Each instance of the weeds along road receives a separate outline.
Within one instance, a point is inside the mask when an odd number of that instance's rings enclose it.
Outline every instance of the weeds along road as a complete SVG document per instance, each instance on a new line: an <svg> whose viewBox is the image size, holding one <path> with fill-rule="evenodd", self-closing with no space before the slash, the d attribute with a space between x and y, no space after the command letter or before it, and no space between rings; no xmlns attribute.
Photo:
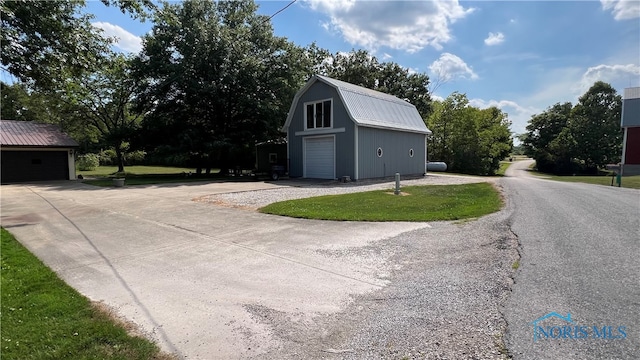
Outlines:
<svg viewBox="0 0 640 360"><path fill-rule="evenodd" d="M511 229L517 235L520 246L520 265L510 297L506 304L504 313L508 326L506 345L514 359L635 359L640 353L640 190L575 183L566 183L539 179L528 175L526 169L532 161L513 163L502 183L508 193L514 211L511 220Z"/></svg>

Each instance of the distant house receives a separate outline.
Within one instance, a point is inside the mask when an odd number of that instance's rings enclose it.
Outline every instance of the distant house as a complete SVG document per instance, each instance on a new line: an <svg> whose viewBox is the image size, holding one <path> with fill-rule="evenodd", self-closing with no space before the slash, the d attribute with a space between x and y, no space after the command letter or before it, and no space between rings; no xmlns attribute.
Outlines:
<svg viewBox="0 0 640 360"><path fill-rule="evenodd" d="M312 77L295 96L282 131L287 133L289 176L294 177L328 179L339 179L347 176L354 180L392 176L396 173L403 175L424 175L427 155L426 140L431 131L426 127L422 118L415 106L394 96L322 76L317 75Z"/></svg>
<svg viewBox="0 0 640 360"><path fill-rule="evenodd" d="M78 143L59 129L56 125L48 124L43 124L27 121L0 120L0 158L1 162L0 183L6 183L53 180L67 180L76 178L75 167L75 151L78 147Z"/></svg>
<svg viewBox="0 0 640 360"><path fill-rule="evenodd" d="M640 87L634 87L625 89L622 107L621 126L624 131L622 157L622 175L640 175Z"/></svg>

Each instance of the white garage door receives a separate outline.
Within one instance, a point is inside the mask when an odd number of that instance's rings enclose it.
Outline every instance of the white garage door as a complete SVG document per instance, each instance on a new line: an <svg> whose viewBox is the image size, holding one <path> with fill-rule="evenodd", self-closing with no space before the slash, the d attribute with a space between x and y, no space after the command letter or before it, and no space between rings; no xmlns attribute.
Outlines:
<svg viewBox="0 0 640 360"><path fill-rule="evenodd" d="M335 179L335 171L334 136L329 137L311 138L304 139L305 145L305 156L304 161L305 169L304 178L330 179Z"/></svg>

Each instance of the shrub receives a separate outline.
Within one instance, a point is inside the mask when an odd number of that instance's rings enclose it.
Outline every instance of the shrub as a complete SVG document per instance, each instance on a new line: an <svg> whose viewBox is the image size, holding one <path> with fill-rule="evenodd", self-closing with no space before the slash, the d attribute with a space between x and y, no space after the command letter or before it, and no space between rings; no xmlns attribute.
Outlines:
<svg viewBox="0 0 640 360"><path fill-rule="evenodd" d="M88 154L84 154L79 156L77 162L77 166L79 170L84 171L91 171L96 169L100 164L99 158L97 154L89 153Z"/></svg>
<svg viewBox="0 0 640 360"><path fill-rule="evenodd" d="M113 165L117 164L117 157L115 149L112 148L100 151L99 156L99 161L100 165Z"/></svg>
<svg viewBox="0 0 640 360"><path fill-rule="evenodd" d="M136 151L130 152L125 155L125 161L127 165L143 165L145 160L146 154L146 152L142 150L138 150Z"/></svg>

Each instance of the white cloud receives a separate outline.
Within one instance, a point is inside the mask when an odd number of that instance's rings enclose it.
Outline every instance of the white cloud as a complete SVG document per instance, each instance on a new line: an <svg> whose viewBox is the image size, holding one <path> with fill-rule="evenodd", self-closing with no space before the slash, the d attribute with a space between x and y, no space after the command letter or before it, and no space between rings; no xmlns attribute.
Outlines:
<svg viewBox="0 0 640 360"><path fill-rule="evenodd" d="M455 0L427 1L366 1L344 0L306 0L311 9L329 15L330 21L326 27L341 34L345 40L351 44L361 46L373 51L382 46L414 53L427 46L431 46L437 49L442 49L442 44L449 42L452 38L449 25L473 12L472 8L465 9Z"/></svg>
<svg viewBox="0 0 640 360"><path fill-rule="evenodd" d="M609 83L621 82L623 86L636 86L640 85L640 66L632 64L622 65L608 65L602 64L593 67L589 67L583 75L578 85L576 90L582 94L597 81L603 81ZM625 80L630 82L628 84L624 84Z"/></svg>
<svg viewBox="0 0 640 360"><path fill-rule="evenodd" d="M436 81L443 83L460 78L463 79L471 79L473 80L478 79L478 76L469 65L468 65L458 56L448 53L442 53L439 59L434 62L428 67Z"/></svg>
<svg viewBox="0 0 640 360"><path fill-rule="evenodd" d="M520 134L526 132L526 125L533 115L541 112L541 110L534 107L527 106L523 106L514 101L508 100L491 100L487 101L480 99L473 99L469 100L469 105L483 109L491 107L496 107L508 114L508 118L512 122L511 131L516 134Z"/></svg>
<svg viewBox="0 0 640 360"><path fill-rule="evenodd" d="M137 53L142 50L142 42L141 38L132 34L121 27L120 26L111 24L107 22L95 22L91 24L95 27L103 30L103 35L116 38L116 43L113 45L124 51L128 52Z"/></svg>
<svg viewBox="0 0 640 360"><path fill-rule="evenodd" d="M503 35L501 32L494 33L490 32L488 36L484 41L485 45L492 46L497 45L505 41L504 33Z"/></svg>
<svg viewBox="0 0 640 360"><path fill-rule="evenodd" d="M385 61L393 58L393 56L387 53L384 53L382 57L382 60Z"/></svg>
<svg viewBox="0 0 640 360"><path fill-rule="evenodd" d="M443 97L436 94L431 94L431 99L434 101L442 101L446 98L443 98Z"/></svg>
<svg viewBox="0 0 640 360"><path fill-rule="evenodd" d="M600 0L603 10L611 10L614 16L614 20L627 20L631 19L640 18L640 1L636 0Z"/></svg>
<svg viewBox="0 0 640 360"><path fill-rule="evenodd" d="M534 85L533 91L519 97L514 101L503 100L499 101L494 100L486 101L478 99L469 100L471 105L481 107L497 106L507 112L513 123L512 130L516 133L523 133L532 115L540 113L545 109L557 103L570 102L575 105L580 97L597 81L604 81L611 84L620 95L625 87L640 86L640 66L632 64L622 65L610 65L602 64L588 68L570 67L551 69L545 69Z"/></svg>

